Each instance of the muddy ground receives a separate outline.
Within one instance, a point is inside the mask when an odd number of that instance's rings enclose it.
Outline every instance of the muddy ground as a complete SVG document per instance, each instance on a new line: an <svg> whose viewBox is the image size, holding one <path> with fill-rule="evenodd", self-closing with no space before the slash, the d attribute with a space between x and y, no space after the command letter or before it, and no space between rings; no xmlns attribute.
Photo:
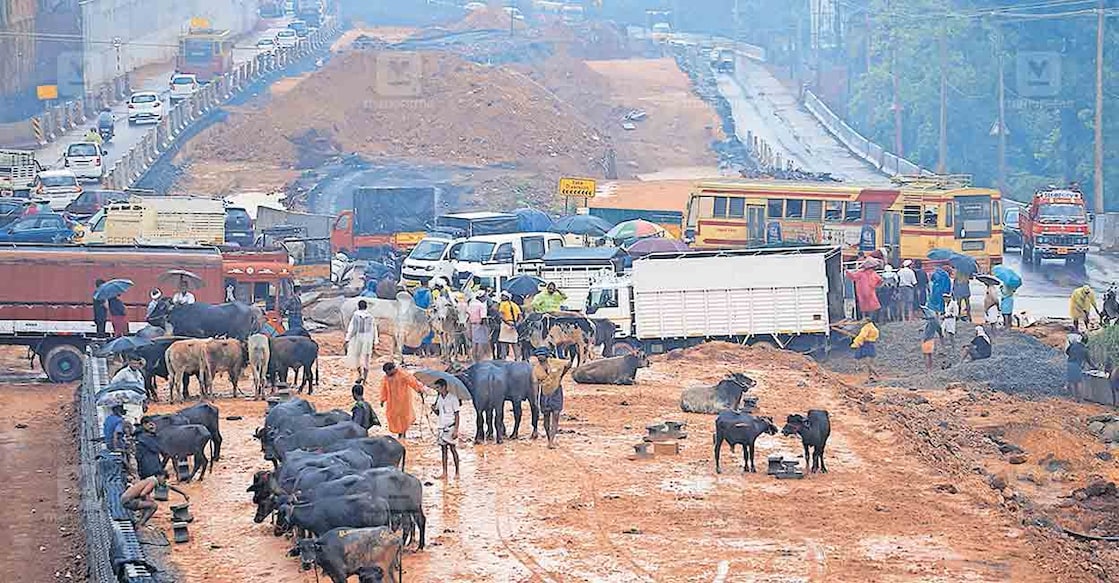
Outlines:
<svg viewBox="0 0 1119 583"><path fill-rule="evenodd" d="M0 352L0 466L3 470L3 480L0 486L0 525L0 581L84 581L84 544L78 511L76 421L74 414L74 385L56 385L38 381L39 375L28 367L25 349L3 348Z"/></svg>
<svg viewBox="0 0 1119 583"><path fill-rule="evenodd" d="M559 450L547 450L542 441L520 440L502 445L461 443L462 476L446 483L432 479L440 472L430 419L422 416L407 437L409 471L424 480L429 547L404 559L408 581L1104 581L1119 569L1119 553L1114 544L1077 542L1055 530L1058 526L1101 535L1111 498L1069 498L1073 491L1098 480L1119 480L1119 468L1086 430L1086 419L1103 408L1055 399L1033 400L981 390L921 391L856 387L802 357L784 352L712 344L686 352L679 358L659 357L633 387L569 385ZM261 423L263 403L222 398L222 415L243 415L242 421L224 421L224 457L204 482L187 485L193 501L192 543L173 548L173 560L189 581L314 581L285 555L291 541L271 536L269 524L252 524L253 508L245 491L253 471L267 467L251 432ZM828 447L829 473L797 481L741 472L741 453L723 452L723 475L714 474L711 446L712 416L680 413L678 392L685 384L717 381L726 371L745 371L758 380L759 413L781 421L789 413L819 407L831 411L833 431ZM689 434L679 455L636 461L627 458L649 422L685 420ZM326 355L322 363L322 385L312 398L319 409L349 406L348 378L339 357ZM799 442L778 436L762 436L756 450L760 467L768 454L800 455ZM991 438L1014 443L1025 452L1026 463L1012 464ZM320 335L327 355L341 352L337 334ZM473 427L473 412L465 411L464 426ZM162 512L156 523L169 527Z"/></svg>

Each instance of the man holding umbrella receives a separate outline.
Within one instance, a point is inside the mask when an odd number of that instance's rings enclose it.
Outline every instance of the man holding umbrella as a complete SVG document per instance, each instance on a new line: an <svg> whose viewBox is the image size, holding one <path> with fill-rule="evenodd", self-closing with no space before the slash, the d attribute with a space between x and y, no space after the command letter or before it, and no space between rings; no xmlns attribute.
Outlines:
<svg viewBox="0 0 1119 583"><path fill-rule="evenodd" d="M95 282L95 290L93 300L93 317L95 325L96 336L101 337L106 336L106 326L108 319L108 310L106 301L98 296L98 292L105 283L104 279L97 279Z"/></svg>
<svg viewBox="0 0 1119 583"><path fill-rule="evenodd" d="M178 291L173 296L171 301L173 305L187 305L194 304L196 300L191 290L189 281L187 277L184 276L180 278Z"/></svg>

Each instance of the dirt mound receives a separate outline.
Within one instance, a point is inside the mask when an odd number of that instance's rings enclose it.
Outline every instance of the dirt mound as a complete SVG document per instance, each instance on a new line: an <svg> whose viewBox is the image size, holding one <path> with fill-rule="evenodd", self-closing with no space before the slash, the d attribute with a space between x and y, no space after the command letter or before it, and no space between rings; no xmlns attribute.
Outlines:
<svg viewBox="0 0 1119 583"><path fill-rule="evenodd" d="M465 18L447 27L451 31L489 30L509 30L510 26L515 30L523 30L527 27L524 21L512 19L504 10L491 7L489 8L470 11Z"/></svg>
<svg viewBox="0 0 1119 583"><path fill-rule="evenodd" d="M227 123L209 129L185 147L183 156L199 160L244 161L302 167L322 158L322 149L356 153L369 157L389 157L479 166L532 164L532 168L556 175L590 172L602 154L603 137L535 82L507 69L481 66L444 53L415 53L411 63L397 54L381 52L354 52L338 57L287 94L276 96L266 109L233 111ZM414 74L389 71L400 65L411 66Z"/></svg>

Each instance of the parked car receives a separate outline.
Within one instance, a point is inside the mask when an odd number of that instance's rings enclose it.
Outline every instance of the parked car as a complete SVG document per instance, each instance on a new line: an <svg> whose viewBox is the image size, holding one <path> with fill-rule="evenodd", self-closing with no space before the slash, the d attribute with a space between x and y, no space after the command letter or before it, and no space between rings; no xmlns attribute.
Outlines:
<svg viewBox="0 0 1119 583"><path fill-rule="evenodd" d="M298 43L298 37L295 31L290 29L284 29L277 32L275 39L277 46L281 48L290 48L295 47Z"/></svg>
<svg viewBox="0 0 1119 583"><path fill-rule="evenodd" d="M99 144L92 142L76 142L69 145L64 155L64 166L72 172L78 178L100 180L105 174L104 160L104 151Z"/></svg>
<svg viewBox="0 0 1119 583"><path fill-rule="evenodd" d="M170 99L172 103L188 98L196 92L200 86L196 75L192 74L174 74L171 79L170 84Z"/></svg>
<svg viewBox="0 0 1119 583"><path fill-rule="evenodd" d="M273 55L276 50L276 43L274 38L270 37L261 37L256 43L256 49L258 54Z"/></svg>
<svg viewBox="0 0 1119 583"><path fill-rule="evenodd" d="M310 32L310 28L306 22L302 20L296 20L288 23L288 28L294 31L298 37L306 37Z"/></svg>
<svg viewBox="0 0 1119 583"><path fill-rule="evenodd" d="M1021 248L1023 243L1023 238L1019 223L1019 217L1021 210L1018 206L1008 204L1005 209L1003 220L1003 250L1010 248Z"/></svg>
<svg viewBox="0 0 1119 583"><path fill-rule="evenodd" d="M70 241L74 234L73 225L60 214L54 213L37 213L16 220L0 231L0 243L62 243Z"/></svg>
<svg viewBox="0 0 1119 583"><path fill-rule="evenodd" d="M22 214L25 207L28 203L27 199L11 197L4 197L0 199L0 228L5 227L19 218Z"/></svg>
<svg viewBox="0 0 1119 583"><path fill-rule="evenodd" d="M141 91L132 93L128 102L128 122L130 125L145 121L159 122L162 118L163 114L163 106L159 93L152 91Z"/></svg>
<svg viewBox="0 0 1119 583"><path fill-rule="evenodd" d="M74 217L81 218L89 217L95 214L104 206L110 203L127 201L131 196L123 191L111 190L90 189L85 191L65 208L66 212Z"/></svg>
<svg viewBox="0 0 1119 583"><path fill-rule="evenodd" d="M226 243L234 243L243 247L248 247L252 246L255 239L253 220L245 209L241 207L227 207L225 213L225 239Z"/></svg>
<svg viewBox="0 0 1119 583"><path fill-rule="evenodd" d="M34 196L48 201L52 210L61 211L81 194L83 190L73 172L67 168L62 170L48 170L40 172L36 178L33 190Z"/></svg>

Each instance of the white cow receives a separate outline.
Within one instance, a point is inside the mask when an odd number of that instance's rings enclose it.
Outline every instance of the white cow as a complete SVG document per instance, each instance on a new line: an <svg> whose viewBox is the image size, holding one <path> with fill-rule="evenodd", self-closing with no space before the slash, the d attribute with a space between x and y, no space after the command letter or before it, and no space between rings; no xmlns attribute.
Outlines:
<svg viewBox="0 0 1119 583"><path fill-rule="evenodd" d="M398 357L403 363L403 347L418 348L424 339L431 331L431 325L425 311L414 304L410 295L405 292L399 292L395 301L369 297L348 298L340 306L342 329L347 329L359 302L364 299L368 305L368 309L377 321L379 330L388 332L392 335L394 342L393 352L394 360Z"/></svg>

